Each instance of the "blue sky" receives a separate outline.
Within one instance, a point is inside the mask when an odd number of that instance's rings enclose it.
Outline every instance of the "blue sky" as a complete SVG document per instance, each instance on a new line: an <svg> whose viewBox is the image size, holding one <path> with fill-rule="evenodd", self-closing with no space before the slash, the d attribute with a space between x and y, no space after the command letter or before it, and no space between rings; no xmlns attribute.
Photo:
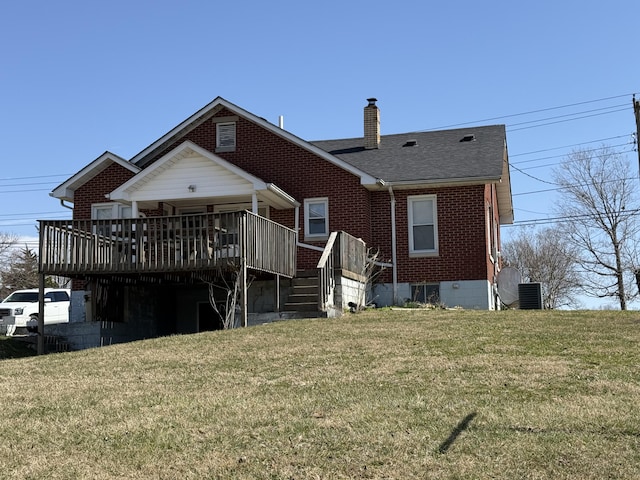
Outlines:
<svg viewBox="0 0 640 480"><path fill-rule="evenodd" d="M507 123L516 222L552 217L556 193L549 184L551 168L575 147L592 148L604 141L627 153L635 169L638 158L630 139L635 127L630 94L640 91L640 65L638 61L638 6L633 0L592 1L562 0L530 2L499 1L329 1L318 2L282 1L56 1L5 2L0 19L0 163L0 231L35 238L35 219L68 218L70 214L48 195L51 189L107 150L128 159L218 95L272 122L283 114L286 129L307 140L362 136L362 110L368 97L377 97L383 135L458 125Z"/></svg>

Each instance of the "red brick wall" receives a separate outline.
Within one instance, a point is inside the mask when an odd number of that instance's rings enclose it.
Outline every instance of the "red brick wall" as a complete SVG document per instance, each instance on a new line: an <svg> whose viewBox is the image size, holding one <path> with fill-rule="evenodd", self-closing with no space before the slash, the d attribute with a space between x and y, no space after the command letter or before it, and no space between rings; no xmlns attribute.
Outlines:
<svg viewBox="0 0 640 480"><path fill-rule="evenodd" d="M112 162L108 167L83 185L76 189L74 193L74 198L73 219L91 219L91 205L97 203L105 203L110 201L104 196L131 178L134 174L129 170L114 162ZM72 290L80 290L84 289L85 284L84 280L72 279Z"/></svg>
<svg viewBox="0 0 640 480"><path fill-rule="evenodd" d="M236 127L236 151L216 154L268 183L273 183L300 202L299 215L299 239L303 242L323 246L324 242L304 242L304 198L328 197L330 231L343 230L366 241L369 246L380 251L380 261L391 262L391 227L390 200L388 191L370 192L361 186L358 177L269 131L240 117ZM490 278L492 271L487 259L485 202L494 188L481 185L417 190L395 190L396 204L398 282L435 282L447 280L473 280ZM439 253L436 257L408 258L407 195L437 194ZM101 203L107 201L104 196L130 178L134 174L114 163L100 174L76 191L74 218L90 218L91 203ZM184 137L156 155L155 160L186 140L190 140L202 147L215 153L216 124L207 120ZM298 268L304 269L316 267L320 253L306 249L298 249ZM291 228L295 227L294 209L280 210L270 209L270 218ZM391 270L387 269L380 280L391 281ZM221 110L216 116L230 116L232 112Z"/></svg>
<svg viewBox="0 0 640 480"><path fill-rule="evenodd" d="M329 227L331 231L344 230L357 237L369 242L371 238L370 207L369 192L361 185L358 177L275 134L241 117L236 124L236 150L232 152L220 152L216 154L262 180L274 184L297 200L301 205L299 209L299 238L302 242L323 246L325 241L306 241L304 237L304 198L329 197ZM156 160L186 140L190 140L203 148L215 153L216 127L214 122L206 121L184 137L156 155ZM270 218L291 228L295 228L295 220L293 210L284 212L271 209ZM317 255L307 249L300 249L298 268L313 268L317 263ZM230 116L234 113L223 109L216 116Z"/></svg>
<svg viewBox="0 0 640 480"><path fill-rule="evenodd" d="M495 225L497 225L497 232L496 247L497 251L501 251L501 235L498 199L496 184L486 185L487 203L493 205L494 221ZM491 282L495 282L496 273L496 269L494 264L489 257L487 257L488 269L488 277ZM496 260L500 269L502 266L502 260L499 256Z"/></svg>
<svg viewBox="0 0 640 480"><path fill-rule="evenodd" d="M486 223L484 185L474 186L452 187L417 190L395 190L396 208L398 281L402 283L407 282L433 282L457 280L472 280L487 279L487 266ZM408 206L407 196L435 194L437 199L438 237L439 248L437 256L409 258ZM373 227L373 245L379 246L383 261L391 258L390 217L390 200L388 192L372 194L373 213L378 222ZM381 281L391 282L391 269L387 269L381 277Z"/></svg>
<svg viewBox="0 0 640 480"><path fill-rule="evenodd" d="M129 170L116 163L111 163L108 167L86 183L77 189L74 194L74 200L73 219L91 219L91 205L97 203L104 203L109 201L105 196L135 175Z"/></svg>

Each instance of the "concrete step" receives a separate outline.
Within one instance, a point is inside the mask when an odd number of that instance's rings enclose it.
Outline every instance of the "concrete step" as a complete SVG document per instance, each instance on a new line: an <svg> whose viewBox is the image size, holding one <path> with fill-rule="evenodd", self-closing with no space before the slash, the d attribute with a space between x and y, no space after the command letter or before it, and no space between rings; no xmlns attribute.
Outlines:
<svg viewBox="0 0 640 480"><path fill-rule="evenodd" d="M284 305L283 310L289 312L317 312L318 310L317 298L314 302L288 302Z"/></svg>

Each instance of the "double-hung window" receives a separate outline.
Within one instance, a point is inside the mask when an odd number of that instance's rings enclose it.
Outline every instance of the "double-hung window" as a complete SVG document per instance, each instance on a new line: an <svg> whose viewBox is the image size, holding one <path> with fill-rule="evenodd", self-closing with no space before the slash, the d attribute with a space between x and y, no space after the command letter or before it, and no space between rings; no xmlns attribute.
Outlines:
<svg viewBox="0 0 640 480"><path fill-rule="evenodd" d="M103 220L119 218L131 218L132 211L131 206L121 204L114 202L110 202L106 203L92 204L92 219L97 220Z"/></svg>
<svg viewBox="0 0 640 480"><path fill-rule="evenodd" d="M312 199L305 199L304 204L305 226L305 238L321 238L329 236L328 198L314 198Z"/></svg>
<svg viewBox="0 0 640 480"><path fill-rule="evenodd" d="M95 233L105 236L110 236L116 227L111 221L112 219L131 218L132 214L132 210L131 206L121 204L114 202L109 202L107 203L92 204L92 220L98 220L95 230Z"/></svg>
<svg viewBox="0 0 640 480"><path fill-rule="evenodd" d="M437 254L438 250L437 208L436 196L434 195L408 196L408 216L409 238L409 253L418 255L423 254Z"/></svg>

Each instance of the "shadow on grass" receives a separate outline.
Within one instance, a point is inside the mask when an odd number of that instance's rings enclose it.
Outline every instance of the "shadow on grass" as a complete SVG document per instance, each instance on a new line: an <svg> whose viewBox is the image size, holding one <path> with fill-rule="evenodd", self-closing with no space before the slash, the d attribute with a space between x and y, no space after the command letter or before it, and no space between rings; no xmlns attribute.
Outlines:
<svg viewBox="0 0 640 480"><path fill-rule="evenodd" d="M477 414L478 413L474 412L466 416L453 430L447 439L443 442L442 442L438 448L438 452L442 454L446 453L451 446L456 440L461 433L468 428L470 423Z"/></svg>
<svg viewBox="0 0 640 480"><path fill-rule="evenodd" d="M28 343L22 340L10 337L0 336L0 360L20 358L35 356L36 352Z"/></svg>

